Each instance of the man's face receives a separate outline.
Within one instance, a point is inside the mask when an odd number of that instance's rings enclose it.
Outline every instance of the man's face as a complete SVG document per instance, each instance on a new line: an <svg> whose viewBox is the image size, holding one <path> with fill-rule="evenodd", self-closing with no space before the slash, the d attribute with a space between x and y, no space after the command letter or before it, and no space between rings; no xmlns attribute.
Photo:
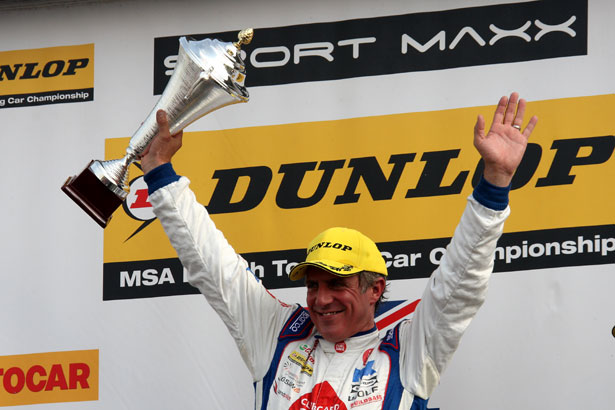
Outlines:
<svg viewBox="0 0 615 410"><path fill-rule="evenodd" d="M340 277L314 267L309 267L306 274L307 304L310 310L312 319L316 327L324 339L333 342L339 342L359 332L371 329L374 325L374 306L384 290L384 278L377 281L363 293L359 286L359 279L357 275L349 277Z"/></svg>

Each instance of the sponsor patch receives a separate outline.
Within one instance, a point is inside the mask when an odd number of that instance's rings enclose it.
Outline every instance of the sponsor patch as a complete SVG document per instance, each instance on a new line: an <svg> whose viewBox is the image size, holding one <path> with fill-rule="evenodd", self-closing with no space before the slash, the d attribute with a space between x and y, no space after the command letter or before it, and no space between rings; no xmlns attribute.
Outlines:
<svg viewBox="0 0 615 410"><path fill-rule="evenodd" d="M301 372L312 376L313 370L312 364L314 364L314 359L311 355L307 357L296 351L294 351L287 357L291 362L301 367Z"/></svg>
<svg viewBox="0 0 615 410"><path fill-rule="evenodd" d="M354 370L350 393L348 397L347 401L352 402L359 398L366 398L373 395L378 392L378 384L377 373L373 367L375 362L372 360L367 362L364 368L356 369Z"/></svg>
<svg viewBox="0 0 615 410"><path fill-rule="evenodd" d="M289 410L347 410L347 408L343 401L339 398L329 383L325 381L325 382L317 384L312 391L303 395L292 404Z"/></svg>

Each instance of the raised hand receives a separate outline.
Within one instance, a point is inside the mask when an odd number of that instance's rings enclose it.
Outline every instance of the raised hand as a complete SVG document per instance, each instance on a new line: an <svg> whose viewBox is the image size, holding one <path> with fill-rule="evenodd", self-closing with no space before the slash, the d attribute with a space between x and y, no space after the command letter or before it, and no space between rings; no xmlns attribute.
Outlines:
<svg viewBox="0 0 615 410"><path fill-rule="evenodd" d="M181 148L183 131L171 136L169 129L169 125L166 113L162 110L158 110L156 114L156 119L158 124L159 132L152 140L141 156L141 166L144 174L162 164L170 162L174 154Z"/></svg>
<svg viewBox="0 0 615 410"><path fill-rule="evenodd" d="M478 116L474 131L474 145L484 160L484 178L493 185L505 187L509 185L515 172L523 157L528 140L538 121L536 116L532 117L522 132L521 129L527 101L520 99L518 93L514 92L508 97L501 97L497 106L489 132L485 136L485 121L482 115Z"/></svg>

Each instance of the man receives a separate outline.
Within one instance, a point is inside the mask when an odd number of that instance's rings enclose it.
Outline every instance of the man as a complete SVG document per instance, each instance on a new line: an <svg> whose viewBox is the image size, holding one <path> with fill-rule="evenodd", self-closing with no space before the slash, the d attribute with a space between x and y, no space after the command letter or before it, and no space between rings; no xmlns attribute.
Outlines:
<svg viewBox="0 0 615 410"><path fill-rule="evenodd" d="M479 115L474 131L474 144L484 160L483 178L470 197L465 211L444 257L429 281L412 321L402 321L381 340L374 322L374 310L385 289L387 271L383 258L373 242L357 231L344 228L332 228L318 235L308 247L306 260L291 271L290 278L294 280L305 278L308 309L284 304L273 298L251 273L245 260L235 253L189 189L187 178L176 175L169 162L181 145L181 134L170 136L165 112L158 112L159 133L143 156L141 162L154 210L188 272L188 281L200 290L223 320L234 339L255 383L255 409L338 410L359 407L363 410L380 409L423 409L458 345L462 335L484 300L493 264L495 246L509 212L508 193L513 175L523 156L529 137L538 120L533 116L521 133L526 103L514 93L499 100L490 130L485 135L485 120Z"/></svg>

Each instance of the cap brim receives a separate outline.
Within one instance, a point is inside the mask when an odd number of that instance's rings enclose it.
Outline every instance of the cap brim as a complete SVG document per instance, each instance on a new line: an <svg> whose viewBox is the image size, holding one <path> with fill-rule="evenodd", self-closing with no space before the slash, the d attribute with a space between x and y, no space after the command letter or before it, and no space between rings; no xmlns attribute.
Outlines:
<svg viewBox="0 0 615 410"><path fill-rule="evenodd" d="M321 269L337 276L345 277L354 275L362 271L362 270L350 265L334 261L324 260L317 260L319 261L302 262L294 267L289 274L290 280L294 281L302 279L305 275L307 268L311 266Z"/></svg>

